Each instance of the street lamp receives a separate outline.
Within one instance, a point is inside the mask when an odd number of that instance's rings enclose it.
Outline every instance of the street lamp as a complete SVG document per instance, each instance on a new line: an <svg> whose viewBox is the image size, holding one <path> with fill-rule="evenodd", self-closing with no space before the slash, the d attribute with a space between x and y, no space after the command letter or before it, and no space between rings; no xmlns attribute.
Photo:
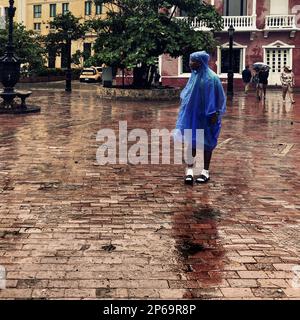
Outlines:
<svg viewBox="0 0 300 320"><path fill-rule="evenodd" d="M0 114L5 113L10 113L15 114L24 113L39 112L41 108L34 106L26 106L26 99L31 95L32 91L21 91L13 89L18 82L20 77L20 59L16 55L14 51L13 38L13 21L15 14L16 9L14 6L14 0L9 0L8 15L8 41L4 55L0 59L0 69L1 81L3 85L3 91L0 91L0 96L3 100L0 104ZM17 97L21 99L21 103L17 103L15 100Z"/></svg>
<svg viewBox="0 0 300 320"><path fill-rule="evenodd" d="M232 24L229 28L228 30L229 38L229 59L228 76L227 81L228 79L227 88L227 96L232 97L233 97L234 94L233 89L234 74L233 69L233 38L235 30Z"/></svg>
<svg viewBox="0 0 300 320"><path fill-rule="evenodd" d="M67 32L67 61L66 80L66 84L65 91L67 92L71 92L72 90L72 86L71 82L72 80L71 61L71 43L73 31L70 28Z"/></svg>
<svg viewBox="0 0 300 320"><path fill-rule="evenodd" d="M0 74L2 75L1 80L3 84L4 88L4 92L9 93L14 93L14 87L18 81L20 77L20 61L14 53L13 38L13 19L15 15L16 8L14 6L14 0L9 0L8 15L8 41L5 54L0 59Z"/></svg>

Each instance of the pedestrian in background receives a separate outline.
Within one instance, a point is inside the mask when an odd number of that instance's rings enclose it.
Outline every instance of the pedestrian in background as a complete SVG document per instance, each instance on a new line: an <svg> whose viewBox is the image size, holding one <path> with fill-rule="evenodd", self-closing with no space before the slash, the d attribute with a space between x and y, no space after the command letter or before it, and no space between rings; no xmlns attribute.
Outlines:
<svg viewBox="0 0 300 320"><path fill-rule="evenodd" d="M266 97L266 93L268 84L269 71L269 69L268 67L264 67L259 71L258 75L259 81L259 100L264 99L265 101Z"/></svg>
<svg viewBox="0 0 300 320"><path fill-rule="evenodd" d="M252 74L249 68L249 66L248 64L244 70L243 70L242 74L242 78L244 83L245 89L245 93L247 94L249 90L250 85L252 77Z"/></svg>
<svg viewBox="0 0 300 320"><path fill-rule="evenodd" d="M257 100L260 100L259 89L259 78L258 73L259 75L259 71L258 69L254 69L254 74L252 78L252 83L254 84L256 91L256 96Z"/></svg>
<svg viewBox="0 0 300 320"><path fill-rule="evenodd" d="M291 68L285 65L284 70L281 75L282 91L283 97L283 101L285 104L286 100L286 96L288 92L289 96L289 97L292 104L295 104L293 92L293 88L295 85L295 78Z"/></svg>

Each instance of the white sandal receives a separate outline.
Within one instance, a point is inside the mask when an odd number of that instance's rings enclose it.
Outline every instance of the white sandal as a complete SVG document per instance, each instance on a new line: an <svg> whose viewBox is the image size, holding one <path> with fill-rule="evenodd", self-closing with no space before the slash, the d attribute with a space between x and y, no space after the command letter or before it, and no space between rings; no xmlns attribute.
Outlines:
<svg viewBox="0 0 300 320"><path fill-rule="evenodd" d="M200 176L196 178L196 183L201 184L207 183L210 179L209 172L210 171L206 170L203 169L201 174Z"/></svg>
<svg viewBox="0 0 300 320"><path fill-rule="evenodd" d="M184 181L186 185L193 185L194 180L193 175L193 170L192 168L188 168L186 171L185 181L184 179Z"/></svg>

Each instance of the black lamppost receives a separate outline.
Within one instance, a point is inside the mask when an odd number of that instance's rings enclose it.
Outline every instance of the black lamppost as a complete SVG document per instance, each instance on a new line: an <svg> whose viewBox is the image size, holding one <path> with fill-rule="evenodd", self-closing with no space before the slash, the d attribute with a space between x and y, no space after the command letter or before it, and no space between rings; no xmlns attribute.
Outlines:
<svg viewBox="0 0 300 320"><path fill-rule="evenodd" d="M67 92L71 92L72 90L72 83L71 85L72 79L71 62L71 45L72 35L72 31L70 28L67 32L67 62L66 79L66 84L65 91Z"/></svg>
<svg viewBox="0 0 300 320"><path fill-rule="evenodd" d="M15 55L14 51L13 38L13 19L15 15L16 8L14 6L14 0L9 0L8 15L8 42L6 48L5 54L0 58L0 69L1 81L3 85L3 91L0 91L0 96L3 100L0 104L0 113L11 113L15 114L24 113L39 112L41 108L34 106L27 106L25 100L31 95L32 91L21 91L13 89L18 82L20 77L20 62L19 58ZM21 103L17 103L15 100L17 97L21 99Z"/></svg>
<svg viewBox="0 0 300 320"><path fill-rule="evenodd" d="M235 30L232 24L229 28L228 30L229 36L229 62L228 75L227 92L227 96L232 97L233 97L234 93L233 86L234 77L233 66L233 37Z"/></svg>
<svg viewBox="0 0 300 320"><path fill-rule="evenodd" d="M5 54L0 59L0 68L1 80L3 84L5 93L14 93L14 87L18 81L20 77L20 62L18 58L14 53L13 38L13 19L15 15L16 8L14 6L14 0L9 0L8 15L8 41Z"/></svg>

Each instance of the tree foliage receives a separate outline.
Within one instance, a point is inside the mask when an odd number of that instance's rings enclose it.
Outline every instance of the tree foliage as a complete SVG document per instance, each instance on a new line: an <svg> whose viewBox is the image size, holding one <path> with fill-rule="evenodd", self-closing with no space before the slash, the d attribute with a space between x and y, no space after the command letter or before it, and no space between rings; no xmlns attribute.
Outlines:
<svg viewBox="0 0 300 320"><path fill-rule="evenodd" d="M28 71L34 72L42 68L44 64L44 59L45 51L41 44L41 37L36 35L33 31L27 31L24 25L15 23L13 31L13 40L16 54L20 60L21 64L28 64ZM0 30L0 56L4 55L6 48L6 44L8 40L8 25L6 29Z"/></svg>
<svg viewBox="0 0 300 320"><path fill-rule="evenodd" d="M150 83L142 80L156 62L158 57L163 54L168 54L173 57L176 57L196 51L205 49L209 52L215 48L216 44L212 32L195 31L191 26L191 22L195 19L203 22L211 29L217 31L221 30L222 26L222 19L213 6L206 4L204 1L193 0L93 0L98 4L102 3L105 7L107 12L107 19L103 20L98 19L91 22L89 26L96 31L98 36L94 46L96 60L101 63L120 68L134 69L134 84L144 86ZM186 15L185 19L175 19L175 13L177 10L184 11Z"/></svg>
<svg viewBox="0 0 300 320"><path fill-rule="evenodd" d="M66 12L68 13L57 15L50 23L50 32L44 38L45 47L48 52L51 51L58 55L63 51L67 43L68 37L68 31L70 32L71 40L77 40L84 37L87 30L87 27L85 23L80 22L81 18L80 17L76 17L70 12ZM77 62L79 54L77 51L73 58L75 63Z"/></svg>

